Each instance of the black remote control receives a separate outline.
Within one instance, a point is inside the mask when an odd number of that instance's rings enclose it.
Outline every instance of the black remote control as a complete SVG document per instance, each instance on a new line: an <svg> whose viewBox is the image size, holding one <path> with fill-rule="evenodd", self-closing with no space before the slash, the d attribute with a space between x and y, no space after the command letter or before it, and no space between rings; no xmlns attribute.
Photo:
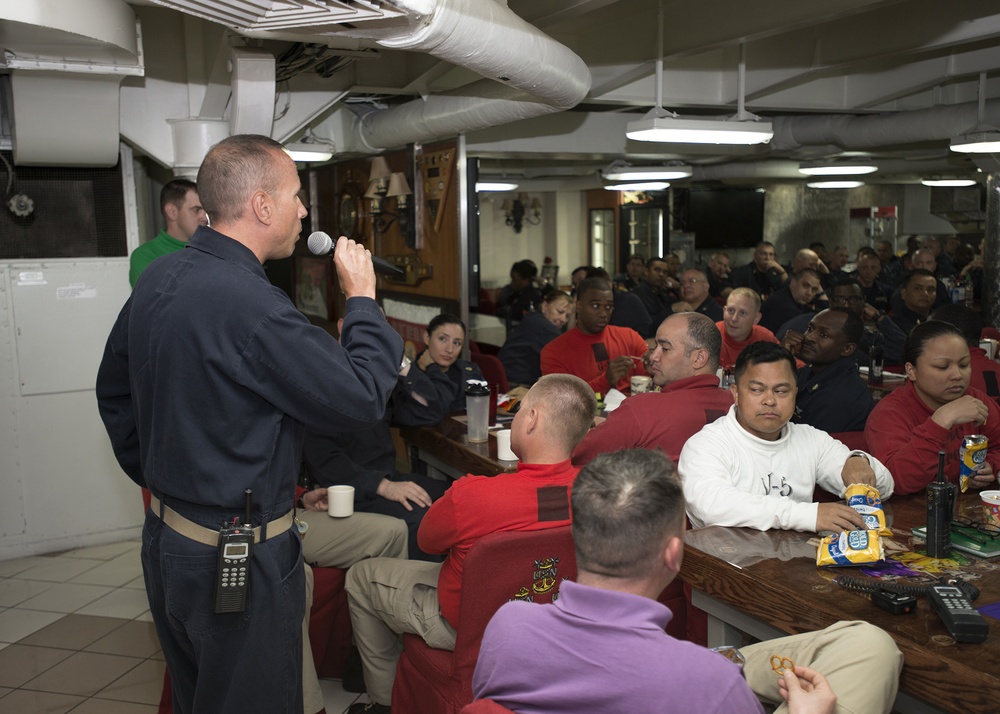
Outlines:
<svg viewBox="0 0 1000 714"><path fill-rule="evenodd" d="M977 643L985 641L988 635L988 624L983 616L974 608L965 593L957 587L949 585L939 585L931 587L928 591L928 596L933 610L942 620L955 642L970 643Z"/></svg>

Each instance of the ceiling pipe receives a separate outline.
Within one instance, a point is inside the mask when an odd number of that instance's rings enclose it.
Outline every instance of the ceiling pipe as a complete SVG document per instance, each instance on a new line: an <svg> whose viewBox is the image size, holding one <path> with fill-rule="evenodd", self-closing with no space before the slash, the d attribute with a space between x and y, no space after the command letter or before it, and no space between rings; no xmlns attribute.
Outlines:
<svg viewBox="0 0 1000 714"><path fill-rule="evenodd" d="M373 150L395 147L414 142L423 142L569 109L587 97L592 80L589 68L580 57L513 13L508 7L491 0L400 0L394 4L412 13L423 16L423 23L400 34L399 30L388 29L383 32L367 29L357 32L357 36L374 38L378 44L387 48L420 51L476 72L489 79L464 87L461 94L430 96L388 109L374 111L364 116L359 125L361 143Z"/></svg>
<svg viewBox="0 0 1000 714"><path fill-rule="evenodd" d="M904 112L869 115L776 116L771 118L774 134L770 147L777 151L790 151L813 145L833 144L845 150L864 151L917 142L946 140L969 131L976 125L979 115L979 102L973 102ZM1000 99L986 102L985 117L991 124L1000 123Z"/></svg>

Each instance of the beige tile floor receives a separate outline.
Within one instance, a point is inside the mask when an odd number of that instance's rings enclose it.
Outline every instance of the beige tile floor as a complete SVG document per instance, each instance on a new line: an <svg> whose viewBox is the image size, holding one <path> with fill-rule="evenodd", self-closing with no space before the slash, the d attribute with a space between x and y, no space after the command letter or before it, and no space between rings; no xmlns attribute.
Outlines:
<svg viewBox="0 0 1000 714"><path fill-rule="evenodd" d="M0 714L156 714L165 666L148 609L141 571L138 541L127 541L47 555L0 561ZM344 691L338 680L321 680L327 714L341 713L359 697Z"/></svg>

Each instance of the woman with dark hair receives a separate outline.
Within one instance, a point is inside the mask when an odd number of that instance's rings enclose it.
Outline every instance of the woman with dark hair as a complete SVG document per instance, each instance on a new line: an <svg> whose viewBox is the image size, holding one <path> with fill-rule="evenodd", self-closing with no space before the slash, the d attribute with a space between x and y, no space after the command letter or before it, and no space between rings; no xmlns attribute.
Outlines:
<svg viewBox="0 0 1000 714"><path fill-rule="evenodd" d="M501 348L498 356L503 364L508 380L514 384L531 385L541 377L540 356L542 348L553 339L561 334L573 311L573 301L564 291L552 290L544 297L539 312L529 312Z"/></svg>
<svg viewBox="0 0 1000 714"><path fill-rule="evenodd" d="M397 386L393 393L391 402L393 422L400 425L415 426L437 423L451 412L465 410L465 383L471 379L486 381L477 365L459 358L464 342L466 333L464 323L454 315L443 313L432 319L424 334L425 347L411 364L404 363Z"/></svg>
<svg viewBox="0 0 1000 714"><path fill-rule="evenodd" d="M905 341L904 354L907 383L891 392L877 403L866 424L865 435L870 452L884 464L894 476L896 494L912 493L923 489L936 475L939 450L946 452L945 472L949 481L957 482L959 474L959 450L965 437L976 434L985 435L990 441L986 461L980 465L971 481L972 487L983 488L995 483L1000 466L1000 407L984 393L970 386L971 368L969 348L961 332L949 323L931 320L914 327Z"/></svg>

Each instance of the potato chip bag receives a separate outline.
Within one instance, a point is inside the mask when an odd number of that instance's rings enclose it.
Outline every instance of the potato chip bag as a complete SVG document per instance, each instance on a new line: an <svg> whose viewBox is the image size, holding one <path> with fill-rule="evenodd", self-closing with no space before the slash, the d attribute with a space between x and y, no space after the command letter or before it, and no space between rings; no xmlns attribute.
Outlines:
<svg viewBox="0 0 1000 714"><path fill-rule="evenodd" d="M833 534L822 539L817 551L816 566L847 566L872 564L884 560L884 550L882 545L881 538L876 530L859 530Z"/></svg>
<svg viewBox="0 0 1000 714"><path fill-rule="evenodd" d="M864 520L866 529L875 530L882 536L892 536L892 531L887 526L885 514L880 498L878 490L874 487L867 484L857 483L848 486L845 493L846 503L860 514Z"/></svg>

